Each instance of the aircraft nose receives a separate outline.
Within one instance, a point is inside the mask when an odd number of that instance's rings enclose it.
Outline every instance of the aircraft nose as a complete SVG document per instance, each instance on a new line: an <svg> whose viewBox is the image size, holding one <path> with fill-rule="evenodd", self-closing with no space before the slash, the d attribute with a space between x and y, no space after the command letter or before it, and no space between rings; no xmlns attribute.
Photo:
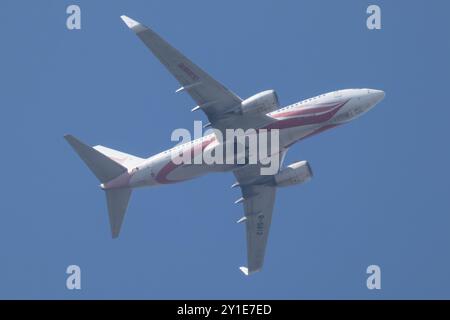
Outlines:
<svg viewBox="0 0 450 320"><path fill-rule="evenodd" d="M369 94L374 103L377 103L383 99L384 99L385 95L385 92L381 90L369 89Z"/></svg>

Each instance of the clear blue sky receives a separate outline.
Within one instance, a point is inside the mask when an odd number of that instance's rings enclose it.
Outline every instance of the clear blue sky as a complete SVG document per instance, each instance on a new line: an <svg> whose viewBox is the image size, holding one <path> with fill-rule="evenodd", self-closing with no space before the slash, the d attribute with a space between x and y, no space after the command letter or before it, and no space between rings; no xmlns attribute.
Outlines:
<svg viewBox="0 0 450 320"><path fill-rule="evenodd" d="M448 13L450 5L447 1L71 1L0 1L0 57L2 174L0 212L0 298L289 298L450 298L450 154L449 55ZM120 238L111 240L104 196L97 181L62 138L68 132L91 144L100 144L145 157L171 147L170 134L174 128L192 128L194 120L206 118L200 113L190 113L193 102L188 95L174 94L177 83L118 17L124 13L150 26L199 65L243 98L269 88L277 89L282 105L341 88L367 87L385 90L387 96L381 104L354 122L299 143L288 154L287 163L305 159L310 162L316 176L310 183L278 191L264 271L246 279L237 269L246 262L245 227L234 223L242 214L242 208L232 203L240 194L228 187L234 182L232 174L215 174L177 185L137 190L133 195ZM366 7L374 2L382 7L382 31L369 31L366 27ZM65 287L67 265L76 264L82 268L82 291L69 291ZM82 29L76 32L65 29L67 5L79 4L82 11ZM366 268L373 263L382 268L382 289L370 291L366 288Z"/></svg>

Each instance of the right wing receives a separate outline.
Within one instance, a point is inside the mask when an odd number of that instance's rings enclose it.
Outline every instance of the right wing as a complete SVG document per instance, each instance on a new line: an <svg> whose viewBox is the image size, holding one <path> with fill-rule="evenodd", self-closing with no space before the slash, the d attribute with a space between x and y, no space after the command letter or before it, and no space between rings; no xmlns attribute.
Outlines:
<svg viewBox="0 0 450 320"><path fill-rule="evenodd" d="M128 27L134 31L137 35L174 77L179 81L182 87L179 89L187 91L205 113L209 116L222 113L229 107L238 105L243 100L230 91L192 62L176 49L169 44L151 29L126 16L121 16L122 20L126 23Z"/></svg>
<svg viewBox="0 0 450 320"><path fill-rule="evenodd" d="M274 120L264 115L242 115L235 112L240 106L242 99L223 85L209 75L163 39L151 29L132 19L123 15L121 17L128 27L134 31L137 35L159 60L179 82L182 86L177 91L186 91L198 105L192 111L200 109L205 112L210 122L211 126L222 131L227 128L233 129L238 128L246 129L260 127Z"/></svg>

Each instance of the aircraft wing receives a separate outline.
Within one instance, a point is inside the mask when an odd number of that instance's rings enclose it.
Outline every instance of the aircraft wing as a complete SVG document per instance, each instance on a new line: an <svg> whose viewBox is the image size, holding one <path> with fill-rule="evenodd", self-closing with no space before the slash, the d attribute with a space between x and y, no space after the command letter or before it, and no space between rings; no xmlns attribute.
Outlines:
<svg viewBox="0 0 450 320"><path fill-rule="evenodd" d="M247 267L240 267L240 269L246 276L258 271L262 268L271 224L276 192L276 185L257 183L263 179L270 176L260 176L261 165L257 164L244 166L233 171L242 192L242 198L237 201L244 203L244 216L237 223L246 223L247 247ZM288 148L281 150L280 155L279 171L283 164Z"/></svg>
<svg viewBox="0 0 450 320"><path fill-rule="evenodd" d="M240 267L240 270L247 275L259 271L262 267L271 223L276 191L276 187L269 185L252 184L251 181L255 179L259 174L260 166L256 165L250 165L234 171L236 177L241 188L242 196L241 200L244 206L244 210L245 216L238 221L246 224L247 246L247 267Z"/></svg>
<svg viewBox="0 0 450 320"><path fill-rule="evenodd" d="M259 186L255 185L241 188L245 199L245 194L252 197L248 200L244 201L245 220L247 239L247 267L240 267L241 271L247 275L259 271L262 267L271 223L276 191L276 187L268 186Z"/></svg>
<svg viewBox="0 0 450 320"><path fill-rule="evenodd" d="M205 112L210 122L212 127L222 130L228 128L239 128L246 129L263 125L272 120L264 115L255 115L244 117L240 115L233 114L233 110L239 106L242 101L242 99L213 78L168 43L152 30L138 22L126 16L121 16L122 19L130 29L132 29L137 35L158 59L179 82L181 86L177 91L186 91L198 105L192 111L200 109Z"/></svg>

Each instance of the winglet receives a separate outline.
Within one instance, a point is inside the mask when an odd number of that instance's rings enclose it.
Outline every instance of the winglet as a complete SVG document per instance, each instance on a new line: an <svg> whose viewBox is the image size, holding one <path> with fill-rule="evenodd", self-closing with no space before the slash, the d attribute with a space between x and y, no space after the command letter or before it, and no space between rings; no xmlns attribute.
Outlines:
<svg viewBox="0 0 450 320"><path fill-rule="evenodd" d="M249 275L248 268L243 266L242 265L239 269L247 276Z"/></svg>
<svg viewBox="0 0 450 320"><path fill-rule="evenodd" d="M150 30L147 27L137 21L134 20L128 17L129 16L122 15L121 18L127 26L129 28L137 34L146 30Z"/></svg>
<svg viewBox="0 0 450 320"><path fill-rule="evenodd" d="M127 26L131 29L132 29L137 26L141 24L140 23L132 19L125 15L122 15L121 18Z"/></svg>

